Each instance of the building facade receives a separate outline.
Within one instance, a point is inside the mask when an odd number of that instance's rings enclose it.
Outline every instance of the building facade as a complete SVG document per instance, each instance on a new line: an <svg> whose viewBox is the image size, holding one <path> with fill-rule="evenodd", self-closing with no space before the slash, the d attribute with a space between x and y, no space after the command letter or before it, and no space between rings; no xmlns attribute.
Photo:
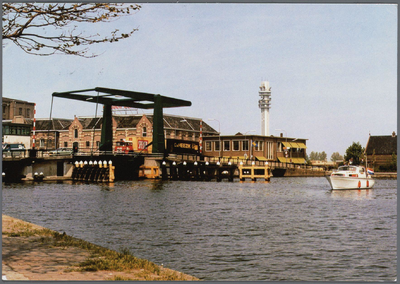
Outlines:
<svg viewBox="0 0 400 284"><path fill-rule="evenodd" d="M204 150L203 154L207 156L222 157L241 160L272 161L284 163L305 164L306 160L306 139L293 138L283 137L282 133L279 137L272 136L252 135L245 135L238 133L235 135L204 137Z"/></svg>
<svg viewBox="0 0 400 284"><path fill-rule="evenodd" d="M10 98L2 97L2 107L3 111L2 120L2 143L15 144L24 144L26 149L30 149L30 135L32 127L29 119L34 117L35 103Z"/></svg>
<svg viewBox="0 0 400 284"><path fill-rule="evenodd" d="M76 117L72 120L64 119L36 119L36 149L50 150L62 147L69 148L75 148L81 152L86 152L97 151L99 146L101 137L102 117ZM153 128L153 115L144 114L136 115L113 115L113 150L119 141L131 141L134 151L152 152L152 147L145 147L152 142ZM199 142L200 134L204 137L212 135L218 135L218 132L211 127L206 123L202 121L202 129L200 126L201 119L164 114L164 134L166 139L178 139Z"/></svg>
<svg viewBox="0 0 400 284"><path fill-rule="evenodd" d="M34 113L35 103L10 98L2 97L2 104L3 112L2 119L5 120L11 120L16 116L21 116L25 118L32 118L34 117Z"/></svg>
<svg viewBox="0 0 400 284"><path fill-rule="evenodd" d="M397 136L395 132L393 132L392 135L378 136L372 136L370 135L367 143L365 151L367 156L367 163L371 166L376 170L387 168L391 165L396 164L397 160Z"/></svg>
<svg viewBox="0 0 400 284"><path fill-rule="evenodd" d="M21 116L14 116L13 120L2 120L2 143L15 144L24 144L26 149L30 149L31 130L32 128L31 123L27 122L25 118Z"/></svg>

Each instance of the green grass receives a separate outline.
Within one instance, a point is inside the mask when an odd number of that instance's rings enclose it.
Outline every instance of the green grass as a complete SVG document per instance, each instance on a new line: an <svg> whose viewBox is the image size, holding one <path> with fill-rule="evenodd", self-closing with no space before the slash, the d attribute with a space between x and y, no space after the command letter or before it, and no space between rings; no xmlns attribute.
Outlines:
<svg viewBox="0 0 400 284"><path fill-rule="evenodd" d="M168 270L163 270L157 265L147 260L134 257L128 248L123 248L118 252L69 236L64 233L60 233L47 229L33 229L30 224L17 223L13 228L11 232L3 232L3 235L7 235L10 237L26 237L37 236L38 238L30 240L33 242L38 241L56 247L60 247L65 249L68 247L75 247L83 249L89 252L90 256L86 260L67 270L65 272L78 271L82 272L87 271L102 271L133 272L136 279L132 279L124 276L114 276L111 280L122 281L133 280L165 280L169 281L178 280L186 280L185 275L179 272Z"/></svg>
<svg viewBox="0 0 400 284"><path fill-rule="evenodd" d="M137 269L144 269L150 272L158 274L160 272L160 268L156 264L144 259L136 258L128 249L124 248L119 252L107 249L90 243L86 241L74 238L65 234L61 234L57 232L53 232L53 241L52 245L56 247L76 247L87 250L91 253L91 256L85 261L78 264L79 268L78 271L97 271L101 270L122 271Z"/></svg>

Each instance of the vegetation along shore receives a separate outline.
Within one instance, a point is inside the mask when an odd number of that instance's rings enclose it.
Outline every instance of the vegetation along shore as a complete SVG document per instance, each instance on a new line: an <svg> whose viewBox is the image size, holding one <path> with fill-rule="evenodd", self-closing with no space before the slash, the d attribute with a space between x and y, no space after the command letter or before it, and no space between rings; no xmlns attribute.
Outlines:
<svg viewBox="0 0 400 284"><path fill-rule="evenodd" d="M189 275L169 269L146 260L137 258L130 253L128 249L123 249L119 252L104 248L76 238L33 224L2 214L2 268L3 280L103 280L149 280L153 281L160 280L182 280L186 281L199 279Z"/></svg>

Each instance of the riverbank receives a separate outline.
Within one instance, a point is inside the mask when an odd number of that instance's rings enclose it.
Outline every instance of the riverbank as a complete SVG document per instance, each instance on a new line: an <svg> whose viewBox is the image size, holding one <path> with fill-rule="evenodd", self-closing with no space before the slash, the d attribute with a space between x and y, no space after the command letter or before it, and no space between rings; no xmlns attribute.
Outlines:
<svg viewBox="0 0 400 284"><path fill-rule="evenodd" d="M183 281L200 280L192 276L163 267L146 260L136 258L127 250L116 252L67 235L59 233L37 225L2 214L2 268L3 280L51 280L55 281L64 280L74 281L111 280L148 280L152 281L163 280Z"/></svg>
<svg viewBox="0 0 400 284"><path fill-rule="evenodd" d="M375 172L373 177L377 179L386 179L388 178L393 179L397 179L397 172Z"/></svg>

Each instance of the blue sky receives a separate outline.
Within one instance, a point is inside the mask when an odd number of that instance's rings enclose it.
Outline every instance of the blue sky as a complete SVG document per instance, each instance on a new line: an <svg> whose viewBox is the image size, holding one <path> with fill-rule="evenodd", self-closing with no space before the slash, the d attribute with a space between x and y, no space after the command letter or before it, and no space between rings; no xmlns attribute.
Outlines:
<svg viewBox="0 0 400 284"><path fill-rule="evenodd" d="M89 34L103 31L140 29L129 38L115 43L92 46L90 50L102 55L90 59L61 55L45 57L28 55L10 42L3 47L3 96L30 101L37 103L37 118L49 117L52 93L57 92L93 88L98 86L160 94L192 101L192 107L166 109L164 113L202 118L218 131L217 121L207 121L210 117L219 120L221 133L226 135L255 130L254 134L261 134L261 113L258 107L258 88L263 80L268 80L272 89L272 97L270 115L270 135L280 135L275 129L283 129L289 138L307 138L308 154L312 151L325 152L330 156L335 151L343 155L353 141L366 145L369 135L388 135L397 130L397 6L378 4L154 4L142 4L142 9L135 14L107 24L96 24L83 27ZM69 118L76 116L94 115L96 105L55 98L52 117Z"/></svg>

